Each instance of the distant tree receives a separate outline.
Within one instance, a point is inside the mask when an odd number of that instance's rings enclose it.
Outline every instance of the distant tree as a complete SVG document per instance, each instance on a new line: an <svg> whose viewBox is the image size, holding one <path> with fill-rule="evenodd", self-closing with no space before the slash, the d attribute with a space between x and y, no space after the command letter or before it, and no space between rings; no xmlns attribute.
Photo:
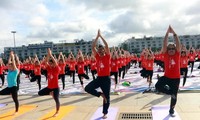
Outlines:
<svg viewBox="0 0 200 120"><path fill-rule="evenodd" d="M128 44L127 43L123 43L119 46L123 49L129 51Z"/></svg>

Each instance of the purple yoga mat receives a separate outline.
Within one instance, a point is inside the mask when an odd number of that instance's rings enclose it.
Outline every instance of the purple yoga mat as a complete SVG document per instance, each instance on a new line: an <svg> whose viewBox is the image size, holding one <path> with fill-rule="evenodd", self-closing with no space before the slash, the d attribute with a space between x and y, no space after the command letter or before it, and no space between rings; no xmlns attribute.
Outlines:
<svg viewBox="0 0 200 120"><path fill-rule="evenodd" d="M153 120L181 120L177 112L175 110L175 114L176 116L175 117L171 117L169 114L169 106L167 105L157 105L155 106L154 106L151 108L152 112Z"/></svg>
<svg viewBox="0 0 200 120"><path fill-rule="evenodd" d="M109 107L108 111L107 118L106 120L115 120L117 115L118 109L117 107ZM104 120L106 119L102 119L103 113L102 114L103 107L99 107L93 115L91 119L89 120Z"/></svg>
<svg viewBox="0 0 200 120"><path fill-rule="evenodd" d="M8 104L0 104L0 108L6 106Z"/></svg>

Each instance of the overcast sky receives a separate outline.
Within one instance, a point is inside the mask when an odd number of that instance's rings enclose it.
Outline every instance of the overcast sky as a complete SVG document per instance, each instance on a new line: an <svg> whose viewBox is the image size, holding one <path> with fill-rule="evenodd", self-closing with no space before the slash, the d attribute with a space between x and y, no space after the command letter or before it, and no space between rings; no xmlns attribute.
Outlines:
<svg viewBox="0 0 200 120"><path fill-rule="evenodd" d="M92 40L96 35L98 29L101 29L103 35L110 46L116 46L128 38L134 37L139 38L145 36L162 36L164 35L169 24L171 24L174 29L179 35L190 34L200 34L200 0L0 0L0 15L1 19L0 26L0 53L3 52L3 47L10 47L14 46L13 35L11 31L16 30L16 46L27 45L31 43L42 43L46 40L57 43L63 40L67 40L67 42L72 42L76 39Z"/></svg>

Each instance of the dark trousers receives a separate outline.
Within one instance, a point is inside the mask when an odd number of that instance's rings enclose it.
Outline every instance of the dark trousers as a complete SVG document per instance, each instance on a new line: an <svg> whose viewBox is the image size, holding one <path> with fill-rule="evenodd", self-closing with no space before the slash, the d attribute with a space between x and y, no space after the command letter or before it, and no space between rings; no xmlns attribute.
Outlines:
<svg viewBox="0 0 200 120"><path fill-rule="evenodd" d="M121 77L122 68L119 68L118 71L119 77Z"/></svg>
<svg viewBox="0 0 200 120"><path fill-rule="evenodd" d="M30 82L35 82L37 79L37 83L40 91L41 88L41 75L34 75L30 80Z"/></svg>
<svg viewBox="0 0 200 120"><path fill-rule="evenodd" d="M63 87L63 91L65 88L65 74L59 74L59 79L63 80L62 81Z"/></svg>
<svg viewBox="0 0 200 120"><path fill-rule="evenodd" d="M47 88L44 88L38 92L38 95L42 96L46 95L50 95L51 94L49 93L53 91L53 97L56 103L56 110L58 111L60 108L59 93L59 88L50 89L46 87Z"/></svg>
<svg viewBox="0 0 200 120"><path fill-rule="evenodd" d="M195 61L189 61L189 63L187 64L191 65L191 74L193 72L194 62Z"/></svg>
<svg viewBox="0 0 200 120"><path fill-rule="evenodd" d="M78 77L80 81L81 85L83 85L82 77L86 79L89 79L89 76L86 74L78 74Z"/></svg>
<svg viewBox="0 0 200 120"><path fill-rule="evenodd" d="M73 81L73 85L75 82L75 71L70 71L70 76L71 74Z"/></svg>
<svg viewBox="0 0 200 120"><path fill-rule="evenodd" d="M94 81L95 78L96 80L95 75L96 73L97 75L97 71L95 70L91 70L92 76Z"/></svg>
<svg viewBox="0 0 200 120"><path fill-rule="evenodd" d="M100 87L107 100L106 104L104 101L103 104L103 114L107 114L108 113L108 109L110 104L110 88L111 84L110 77L108 76L104 76L106 77L97 77L97 79L95 79L88 84L85 88L85 91L92 95L95 95L93 96L99 97L102 93L97 91L96 89Z"/></svg>
<svg viewBox="0 0 200 120"><path fill-rule="evenodd" d="M126 66L122 66L122 73L123 71L122 75L122 79L124 79L126 71Z"/></svg>
<svg viewBox="0 0 200 120"><path fill-rule="evenodd" d="M185 75L184 76L183 81L183 87L185 85L187 76L188 70L188 68L181 68L180 72L181 70L181 75ZM184 73L185 74L183 74L183 73Z"/></svg>
<svg viewBox="0 0 200 120"><path fill-rule="evenodd" d="M114 75L115 79L115 84L118 84L118 72L112 72L111 71L110 76Z"/></svg>
<svg viewBox="0 0 200 120"><path fill-rule="evenodd" d="M3 86L5 81L5 77L4 74L1 74L0 77L2 81L2 86Z"/></svg>
<svg viewBox="0 0 200 120"><path fill-rule="evenodd" d="M0 91L0 95L10 95L11 93L12 97L12 98L15 104L15 108L16 110L14 111L18 112L19 106L18 95L17 90L18 92L17 87L18 86L14 86L10 88L8 87L7 87L4 89Z"/></svg>
<svg viewBox="0 0 200 120"><path fill-rule="evenodd" d="M177 101L177 96L180 80L180 78L174 79L170 79L164 76L163 76L159 78L155 86L158 91L161 92L171 95L170 109L174 109L175 106ZM169 87L168 89L166 86L167 84Z"/></svg>

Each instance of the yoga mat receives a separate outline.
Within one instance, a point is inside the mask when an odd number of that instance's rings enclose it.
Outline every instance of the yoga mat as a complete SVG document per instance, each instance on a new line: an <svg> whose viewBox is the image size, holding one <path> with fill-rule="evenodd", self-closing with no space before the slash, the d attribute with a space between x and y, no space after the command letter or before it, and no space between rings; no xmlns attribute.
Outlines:
<svg viewBox="0 0 200 120"><path fill-rule="evenodd" d="M157 106L153 106L151 110L152 110L152 112L153 120L181 120L177 112L175 110L175 114L176 116L175 117L171 117L169 114L169 106L167 105L155 105Z"/></svg>
<svg viewBox="0 0 200 120"><path fill-rule="evenodd" d="M118 109L117 107L109 107L108 111L107 118L106 120L115 120L117 115ZM103 113L102 114L103 108L104 107L99 107L93 115L91 119L89 120L104 120L106 119L102 119Z"/></svg>
<svg viewBox="0 0 200 120"><path fill-rule="evenodd" d="M51 111L39 119L40 120L59 120L64 119L62 118L71 112L71 111L75 109L75 106L60 106L59 114L57 116L53 116L56 111L55 109Z"/></svg>
<svg viewBox="0 0 200 120"><path fill-rule="evenodd" d="M0 104L0 108L6 106L8 104Z"/></svg>
<svg viewBox="0 0 200 120"><path fill-rule="evenodd" d="M0 115L0 119L3 120L10 120L14 119L14 118L19 116L34 109L38 106L35 105L23 105L19 107L19 110L17 114L15 115L12 114L15 112L15 108L12 109L14 110L9 111L6 113Z"/></svg>

